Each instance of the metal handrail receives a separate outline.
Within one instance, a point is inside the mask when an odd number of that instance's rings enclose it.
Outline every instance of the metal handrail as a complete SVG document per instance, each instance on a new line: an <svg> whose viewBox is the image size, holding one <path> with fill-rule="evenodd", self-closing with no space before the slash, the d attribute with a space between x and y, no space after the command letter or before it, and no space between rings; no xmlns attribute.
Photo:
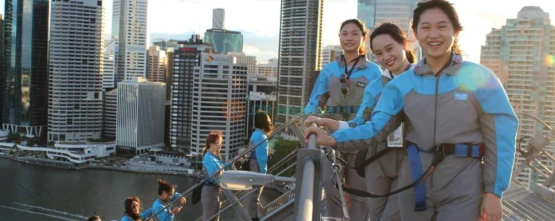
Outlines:
<svg viewBox="0 0 555 221"><path fill-rule="evenodd" d="M313 220L320 220L320 198L321 190L319 193L320 179L320 167L315 166L320 163L321 155L322 151L317 149L316 140L316 135L314 134L309 135L309 140L307 149L302 150L308 155L304 156L300 155L297 159L297 171L302 171L302 174L296 174L302 177L300 180L298 178L296 187L299 191L296 195L294 213L296 221ZM312 158L309 154L319 154L316 158ZM303 162L302 169L298 167L301 161ZM316 125L312 123L311 127L316 127Z"/></svg>
<svg viewBox="0 0 555 221"><path fill-rule="evenodd" d="M304 118L306 116L303 114L299 114L294 116L294 118L281 125L274 129L273 133L270 135L263 141L249 148L243 152L239 154L232 159L230 163L231 165L235 163L241 159L245 154L249 153L254 150L260 145L265 142L272 139L283 130L288 127L292 124ZM173 206L175 203L179 202L181 198L190 196L194 190L200 185L207 181L211 178L220 173L225 169L221 168L213 174L211 174L200 182L190 187L179 195L181 196L171 202L170 202L159 211L153 214L144 221L151 221L160 213L166 210L166 208Z"/></svg>
<svg viewBox="0 0 555 221"><path fill-rule="evenodd" d="M270 174L276 170L278 168L293 158L297 154L297 150L294 150L294 151L290 153L284 157L270 168L268 170L268 174ZM233 203L229 206L229 199L227 199L221 203L221 207L225 207L221 209L220 209L217 214L213 215L209 220L214 218L224 212L228 209L235 205L237 202ZM252 189L238 199L240 201L254 193L256 189ZM282 170L277 172L275 175L278 176L284 172L288 170L294 165L296 164L296 162ZM240 195L246 191L237 191L235 195L236 197ZM200 217L195 220L199 220L203 217Z"/></svg>

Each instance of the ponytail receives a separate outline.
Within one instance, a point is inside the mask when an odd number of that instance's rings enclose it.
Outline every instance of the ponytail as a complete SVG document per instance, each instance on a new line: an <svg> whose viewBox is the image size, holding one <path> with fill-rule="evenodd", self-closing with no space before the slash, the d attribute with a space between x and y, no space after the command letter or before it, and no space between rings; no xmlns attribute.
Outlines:
<svg viewBox="0 0 555 221"><path fill-rule="evenodd" d="M210 147L210 144L214 144L218 139L222 139L222 133L219 131L213 131L209 133L206 139L206 144L204 148L203 147L202 152L203 158L204 156Z"/></svg>
<svg viewBox="0 0 555 221"><path fill-rule="evenodd" d="M415 53L411 50L407 48L405 48L405 51L408 62L413 64L417 62Z"/></svg>

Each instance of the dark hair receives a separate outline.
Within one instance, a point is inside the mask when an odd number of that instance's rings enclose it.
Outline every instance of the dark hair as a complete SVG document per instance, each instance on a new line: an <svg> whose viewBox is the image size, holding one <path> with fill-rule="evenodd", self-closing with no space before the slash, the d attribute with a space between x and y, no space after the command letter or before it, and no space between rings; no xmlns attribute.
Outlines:
<svg viewBox="0 0 555 221"><path fill-rule="evenodd" d="M260 129L262 129L266 134L270 134L272 133L274 128L272 124L268 122L269 115L266 112L262 111L257 111L257 112L254 117L254 127Z"/></svg>
<svg viewBox="0 0 555 221"><path fill-rule="evenodd" d="M101 218L97 215L95 215L90 217L89 217L87 221L99 221L100 219Z"/></svg>
<svg viewBox="0 0 555 221"><path fill-rule="evenodd" d="M392 37L398 43L403 45L406 55L407 58L410 63L415 63L416 61L416 57L413 51L409 48L407 35L396 25L391 23L383 23L375 29L372 33L370 37L370 47L373 51L373 42L372 42L374 38L380 35L386 34Z"/></svg>
<svg viewBox="0 0 555 221"><path fill-rule="evenodd" d="M134 213L132 209L132 205L134 201L138 203L140 206L140 200L139 198L135 196L135 197L127 197L124 203L125 209L125 214L132 218L134 220L140 220L140 214L138 213Z"/></svg>
<svg viewBox="0 0 555 221"><path fill-rule="evenodd" d="M453 6L453 4L445 0L424 0L426 1L419 2L416 7L413 14L413 19L412 28L416 33L421 15L427 10L437 8L444 12L452 23L455 33L458 33L463 30L463 28L459 20L458 14ZM458 36L457 36L452 47L452 51L458 54L462 53L458 45Z"/></svg>
<svg viewBox="0 0 555 221"><path fill-rule="evenodd" d="M366 25L362 20L358 19L350 19L345 21L341 24L340 31L344 28L345 25L350 24L354 24L361 30L362 34L363 37L367 35L368 34L368 30L366 27ZM359 50L359 54L366 54L366 45L365 41L363 41L360 46Z"/></svg>
<svg viewBox="0 0 555 221"><path fill-rule="evenodd" d="M206 139L206 144L204 148L202 150L202 155L204 156L209 148L210 146L210 144L214 144L217 140L222 138L222 133L219 131L213 131L209 133Z"/></svg>
<svg viewBox="0 0 555 221"><path fill-rule="evenodd" d="M158 181L159 186L158 187L158 194L160 195L164 192L170 193L171 192L174 190L174 187L165 181L160 179Z"/></svg>

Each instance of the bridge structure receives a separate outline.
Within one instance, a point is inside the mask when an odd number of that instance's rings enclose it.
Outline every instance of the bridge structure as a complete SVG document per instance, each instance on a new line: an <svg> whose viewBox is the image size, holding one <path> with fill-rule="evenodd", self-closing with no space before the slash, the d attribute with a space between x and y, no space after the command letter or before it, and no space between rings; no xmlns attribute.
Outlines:
<svg viewBox="0 0 555 221"><path fill-rule="evenodd" d="M220 220L226 220L230 213L234 213L234 220L251 220L246 211L245 199L255 192L255 188L262 185L280 190L281 194L270 202L259 207L260 220L267 221L275 221L338 220L321 216L324 209L322 202L322 191L321 174L322 161L331 159L323 149L318 148L315 142L315 135L311 135L308 144L300 142L303 147L291 152L269 168L267 175L244 171L221 171L216 175L219 179L227 199L223 202L219 213L211 218L221 215ZM546 131L536 133L534 137L528 138L526 147L520 147L525 138L518 137L517 153L526 159L514 167L513 174L513 180L503 196L503 221L520 221L524 220L545 221L555 220L555 175L552 168L542 163L539 159L548 159L555 166L555 153L545 148L555 136L555 131L543 121L533 117L544 124ZM304 141L303 126L304 115L297 115L285 124L281 125L275 129L273 134L268 136L268 140L278 138L280 133L287 128L300 140ZM515 179L517 175L523 172L528 168L543 177L545 181L529 187ZM236 162L242 160L242 156L254 150L255 146L236 157L231 161ZM198 184L181 193L185 197L189 196ZM347 216L339 220L350 220L346 212ZM288 173L294 172L292 176L283 176ZM197 221L204 220L200 216Z"/></svg>

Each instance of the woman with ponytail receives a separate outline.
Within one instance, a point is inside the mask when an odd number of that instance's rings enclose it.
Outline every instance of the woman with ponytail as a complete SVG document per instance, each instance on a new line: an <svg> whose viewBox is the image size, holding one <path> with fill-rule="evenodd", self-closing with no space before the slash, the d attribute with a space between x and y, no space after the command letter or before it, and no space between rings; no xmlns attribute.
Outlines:
<svg viewBox="0 0 555 221"><path fill-rule="evenodd" d="M210 132L206 139L206 146L202 149L203 159L202 164L205 172L207 176L211 176L215 173L221 169L225 167L226 170L231 169L229 164L227 167L224 162L220 153L222 145L223 139L221 132ZM221 194L220 187L216 177L212 177L205 182L202 188L201 193L201 202L203 210L203 221L209 220L210 218L218 213L221 205L221 200L220 202ZM219 216L211 220L219 221Z"/></svg>
<svg viewBox="0 0 555 221"><path fill-rule="evenodd" d="M382 72L378 65L367 60L365 41L367 40L369 32L365 23L358 19L350 19L342 22L339 32L339 40L344 53L336 58L334 61L324 66L316 81L308 102L303 113L307 115L322 115L337 120L348 120L355 116L361 105L365 88L373 80L380 78ZM333 184L336 180L331 162L325 159L323 169L323 180L325 195L323 202L326 207L326 212L325 216L332 218L339 218L343 217L340 197L339 192ZM349 204L349 214L353 220L367 220L368 206L365 199L360 197L346 195L345 197ZM364 190L364 179L357 174L354 170L341 170L339 173L341 177L345 177L345 183L354 188ZM354 161L357 151L341 151L337 154L349 161ZM321 99L325 105L325 112L322 113L319 109Z"/></svg>
<svg viewBox="0 0 555 221"><path fill-rule="evenodd" d="M350 121L346 122L323 118L308 118L306 124L316 123L318 125L327 127L335 130L358 126L364 124L366 120L369 120L369 115L376 103L384 86L390 81L413 67L416 60L415 55L409 47L407 35L395 24L385 23L376 28L370 37L370 46L380 65L385 68L381 78L371 82L365 91L362 107L358 112L356 117ZM399 165L403 158L404 154L404 149L402 149L402 141L392 142L388 145L386 139L390 132L396 131L392 134L402 134L402 128L400 125L402 119L402 115L398 115L384 130L380 137L368 142L364 140L349 142L349 145L338 147L340 151L347 148L361 150L358 155L356 165L364 160L389 147L398 147L387 151L390 151L372 163L368 164L364 170L363 174L365 178L367 191L378 194L385 194L392 190L396 189ZM382 198L369 198L370 220L392 220L390 221L400 220L400 217L397 196L393 196Z"/></svg>
<svg viewBox="0 0 555 221"><path fill-rule="evenodd" d="M121 220L122 221L139 221L146 220L148 216L152 215L152 210L153 209L149 208L141 213L140 211L141 207L141 203L139 198L137 197L129 197L125 200L124 205L125 209L125 213Z"/></svg>

